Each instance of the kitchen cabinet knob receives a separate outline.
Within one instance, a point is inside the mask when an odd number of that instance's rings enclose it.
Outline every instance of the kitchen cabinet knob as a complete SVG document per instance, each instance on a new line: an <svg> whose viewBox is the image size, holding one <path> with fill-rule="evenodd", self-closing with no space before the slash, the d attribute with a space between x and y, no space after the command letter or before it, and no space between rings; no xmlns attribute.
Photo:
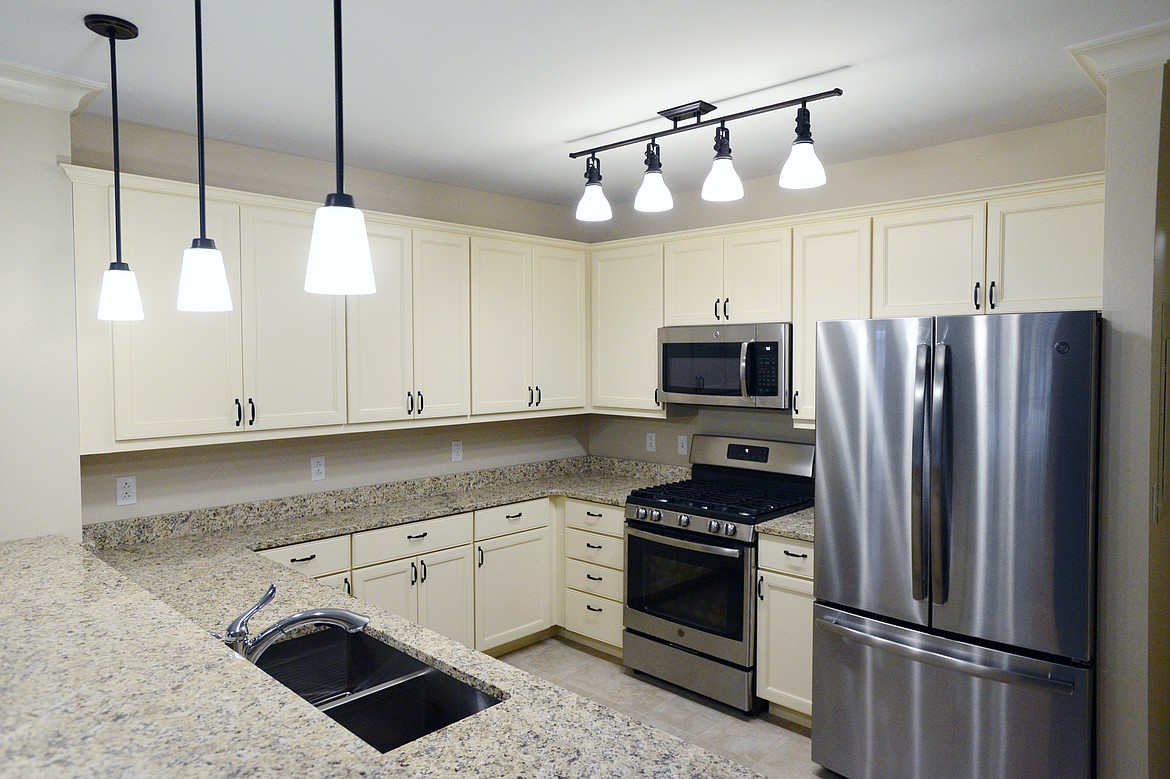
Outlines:
<svg viewBox="0 0 1170 779"><path fill-rule="evenodd" d="M243 407L240 399L236 397L235 401L236 411L236 417L235 426L239 427L242 423L243 417Z"/></svg>

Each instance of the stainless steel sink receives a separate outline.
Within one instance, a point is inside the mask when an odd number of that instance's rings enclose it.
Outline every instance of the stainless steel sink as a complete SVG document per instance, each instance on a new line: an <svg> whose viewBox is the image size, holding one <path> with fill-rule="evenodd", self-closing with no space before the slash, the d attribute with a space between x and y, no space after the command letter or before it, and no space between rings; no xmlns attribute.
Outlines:
<svg viewBox="0 0 1170 779"><path fill-rule="evenodd" d="M499 703L499 699L481 691L364 633L349 633L337 628L328 629L275 644L264 653L257 663L259 667L381 752L386 752Z"/></svg>

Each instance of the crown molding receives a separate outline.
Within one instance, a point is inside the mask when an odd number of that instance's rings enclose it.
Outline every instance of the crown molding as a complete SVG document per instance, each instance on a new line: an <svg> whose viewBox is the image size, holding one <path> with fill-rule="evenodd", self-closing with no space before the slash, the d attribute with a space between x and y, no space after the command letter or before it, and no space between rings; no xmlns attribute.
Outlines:
<svg viewBox="0 0 1170 779"><path fill-rule="evenodd" d="M104 84L87 80L65 76L7 61L0 61L0 99L77 113L81 111L105 88Z"/></svg>
<svg viewBox="0 0 1170 779"><path fill-rule="evenodd" d="M1107 82L1112 77L1147 69L1165 64L1170 58L1170 22L1163 22L1125 33L1072 47L1068 50L1082 68L1098 87L1103 94L1107 92Z"/></svg>

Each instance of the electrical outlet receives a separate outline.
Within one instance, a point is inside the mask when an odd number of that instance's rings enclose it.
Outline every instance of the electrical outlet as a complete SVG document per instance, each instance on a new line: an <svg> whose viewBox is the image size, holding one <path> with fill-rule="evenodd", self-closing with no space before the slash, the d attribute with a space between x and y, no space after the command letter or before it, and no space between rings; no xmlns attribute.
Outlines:
<svg viewBox="0 0 1170 779"><path fill-rule="evenodd" d="M116 505L120 506L136 504L136 476L123 476L121 477L116 477Z"/></svg>
<svg viewBox="0 0 1170 779"><path fill-rule="evenodd" d="M679 455L687 455L689 450L689 446L688 444L689 440L687 435L678 435L677 440L677 449Z"/></svg>
<svg viewBox="0 0 1170 779"><path fill-rule="evenodd" d="M646 452L656 452L656 433L646 433Z"/></svg>
<svg viewBox="0 0 1170 779"><path fill-rule="evenodd" d="M325 463L325 457L321 455L310 457L310 465L311 481L323 480L326 478Z"/></svg>
<svg viewBox="0 0 1170 779"><path fill-rule="evenodd" d="M462 441L451 441L451 462L463 462L463 445Z"/></svg>

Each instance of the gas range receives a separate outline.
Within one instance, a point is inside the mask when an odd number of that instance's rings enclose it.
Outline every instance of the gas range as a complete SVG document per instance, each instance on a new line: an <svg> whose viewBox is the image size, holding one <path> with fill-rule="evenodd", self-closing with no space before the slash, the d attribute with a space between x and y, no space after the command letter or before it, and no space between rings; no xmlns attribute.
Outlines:
<svg viewBox="0 0 1170 779"><path fill-rule="evenodd" d="M814 449L813 445L702 435L694 435L691 446L692 479L633 490L627 498L625 516L632 524L668 528L684 533L722 537L752 543L757 539L755 525L812 506L814 493L812 471Z"/></svg>

